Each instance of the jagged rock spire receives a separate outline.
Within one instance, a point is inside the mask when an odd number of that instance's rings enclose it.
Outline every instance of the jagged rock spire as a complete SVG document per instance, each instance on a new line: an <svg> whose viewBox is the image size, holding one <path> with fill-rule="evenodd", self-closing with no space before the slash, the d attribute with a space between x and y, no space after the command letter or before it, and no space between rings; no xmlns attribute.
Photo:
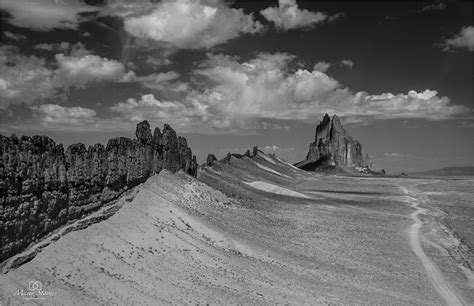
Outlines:
<svg viewBox="0 0 474 306"><path fill-rule="evenodd" d="M136 140L123 137L110 139L105 147L101 144L87 147L83 144L72 144L66 150L47 136L23 136L19 138L13 135L9 138L0 134L0 207L4 213L0 228L0 262L24 249L33 241L42 237L62 225L98 209L101 205L117 198L126 190L143 182L152 175L164 169L174 172L181 170L195 177L197 172L197 160L188 146L185 138L177 136L175 131L166 123L162 132L157 127L152 137L150 126L147 121L141 121L136 128Z"/></svg>
<svg viewBox="0 0 474 306"><path fill-rule="evenodd" d="M346 131L337 115L333 115L332 118L327 114L325 114L322 121L317 125L315 135L315 141L310 144L309 151L305 160L297 164L302 167L316 168L326 166L362 167L374 168L369 156L364 156L362 152L362 145L356 140L351 137Z"/></svg>

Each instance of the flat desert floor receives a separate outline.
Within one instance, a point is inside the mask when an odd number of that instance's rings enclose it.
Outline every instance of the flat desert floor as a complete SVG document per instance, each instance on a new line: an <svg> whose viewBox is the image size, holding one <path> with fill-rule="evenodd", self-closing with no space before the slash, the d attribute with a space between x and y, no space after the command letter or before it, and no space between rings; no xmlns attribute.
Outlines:
<svg viewBox="0 0 474 306"><path fill-rule="evenodd" d="M164 171L152 177L125 198L115 204L117 212L107 219L96 218L101 222L89 222L86 226L68 225L73 231L63 229L3 264L0 280L0 304L22 304L29 302L44 304L207 304L311 304L474 305L474 223L474 180L444 180L372 177L349 177L302 172L276 157L260 154L254 158L231 159L230 164L219 164L201 169L197 180L180 173L174 174ZM42 289L52 295L22 295L20 289L27 293L30 281L41 282Z"/></svg>

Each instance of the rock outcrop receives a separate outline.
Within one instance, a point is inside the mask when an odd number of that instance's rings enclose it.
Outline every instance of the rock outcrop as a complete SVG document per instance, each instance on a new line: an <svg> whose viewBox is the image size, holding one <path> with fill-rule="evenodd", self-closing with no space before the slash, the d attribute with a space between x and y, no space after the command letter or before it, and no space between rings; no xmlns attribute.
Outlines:
<svg viewBox="0 0 474 306"><path fill-rule="evenodd" d="M212 167L215 163L217 160L217 159L214 154L208 154L207 158L206 163L207 166Z"/></svg>
<svg viewBox="0 0 474 306"><path fill-rule="evenodd" d="M258 150L259 152L258 147L259 146L254 146L252 151L252 155L255 156L259 155L258 154Z"/></svg>
<svg viewBox="0 0 474 306"><path fill-rule="evenodd" d="M335 114L331 119L327 113L316 128L315 141L310 144L309 151L305 160L294 165L300 168L312 171L320 169L339 167L350 168L360 172L370 172L374 170L374 166L369 156L363 155L362 146L358 141L354 139L346 132L339 119Z"/></svg>
<svg viewBox="0 0 474 306"><path fill-rule="evenodd" d="M122 137L109 140L106 147L100 144L87 147L83 144L72 144L65 152L62 145L45 136L24 137L19 138L14 135L10 137L0 136L0 262L25 249L31 243L71 220L77 219L98 209L106 203L116 199L126 190L143 182L152 175L166 169L174 172L182 170L195 177L197 173L197 162L184 137L177 137L175 131L166 123L162 132L157 127L152 135L148 122L144 121L137 125L135 140Z"/></svg>
<svg viewBox="0 0 474 306"><path fill-rule="evenodd" d="M226 164L230 164L231 159L232 157L232 155L229 151L223 159L222 158L222 163Z"/></svg>

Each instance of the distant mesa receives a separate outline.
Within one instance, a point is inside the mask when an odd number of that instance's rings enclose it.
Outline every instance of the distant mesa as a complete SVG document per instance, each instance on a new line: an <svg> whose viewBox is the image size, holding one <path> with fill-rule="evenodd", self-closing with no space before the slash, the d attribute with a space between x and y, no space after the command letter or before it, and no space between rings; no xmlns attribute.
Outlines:
<svg viewBox="0 0 474 306"><path fill-rule="evenodd" d="M331 172L336 171L365 173L370 174L382 174L382 171L377 171L373 163L368 154L364 156L360 142L352 138L346 131L342 125L336 114L331 119L327 113L316 128L315 141L310 144L309 151L306 157L303 161L296 163L295 166L301 169L309 171L327 171Z"/></svg>

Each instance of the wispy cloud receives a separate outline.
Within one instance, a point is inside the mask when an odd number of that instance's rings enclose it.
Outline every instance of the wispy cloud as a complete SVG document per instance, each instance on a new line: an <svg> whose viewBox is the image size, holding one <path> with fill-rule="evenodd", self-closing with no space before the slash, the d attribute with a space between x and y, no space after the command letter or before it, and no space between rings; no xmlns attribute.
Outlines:
<svg viewBox="0 0 474 306"><path fill-rule="evenodd" d="M411 159L416 158L416 156L412 154L402 153L395 152L392 152L388 153L384 153L383 156L384 159L392 160L396 160Z"/></svg>
<svg viewBox="0 0 474 306"><path fill-rule="evenodd" d="M295 148L291 147L282 147L272 144L274 145L268 145L261 148L266 152L279 153L285 153L295 151Z"/></svg>
<svg viewBox="0 0 474 306"><path fill-rule="evenodd" d="M466 49L470 51L474 51L474 26L470 25L462 28L458 34L451 38L447 39L439 45L444 51L451 51L454 49Z"/></svg>
<svg viewBox="0 0 474 306"><path fill-rule="evenodd" d="M32 0L24 0L20 1L12 0L2 0L0 3L0 9L7 11L11 15L6 21L18 27L27 28L39 31L48 31L52 29L77 29L79 23L86 18L79 13L93 12L98 11L98 7L91 6L86 4L82 1L67 1L45 0L38 1Z"/></svg>
<svg viewBox="0 0 474 306"><path fill-rule="evenodd" d="M352 69L354 65L354 62L352 60L348 59L343 59L342 61L341 59L341 64L344 66L346 66Z"/></svg>
<svg viewBox="0 0 474 306"><path fill-rule="evenodd" d="M54 104L43 104L39 106L33 106L32 109L34 112L34 116L44 125L53 125L55 126L59 124L76 125L86 125L90 124L95 123L98 119L94 110L78 106L74 107L67 107Z"/></svg>
<svg viewBox="0 0 474 306"><path fill-rule="evenodd" d="M324 73L330 68L331 64L327 62L318 62L313 66L313 70L322 72Z"/></svg>
<svg viewBox="0 0 474 306"><path fill-rule="evenodd" d="M8 38L17 42L21 42L26 40L26 36L18 33L13 33L8 31L4 31L6 32L3 32L3 35Z"/></svg>
<svg viewBox="0 0 474 306"><path fill-rule="evenodd" d="M465 120L461 122L460 121L459 127L464 128L474 128L474 121L469 121Z"/></svg>
<svg viewBox="0 0 474 306"><path fill-rule="evenodd" d="M299 8L295 0L279 0L279 4L278 7L269 7L260 11L260 14L269 21L274 23L276 28L284 31L292 29L303 28L309 28L325 22L332 22L344 16L343 12L331 16L322 12L314 12L304 9Z"/></svg>
<svg viewBox="0 0 474 306"><path fill-rule="evenodd" d="M445 3L441 1L436 1L433 3L422 7L420 11L422 12L431 11L436 11L443 10L447 7L446 3Z"/></svg>
<svg viewBox="0 0 474 306"><path fill-rule="evenodd" d="M150 56L147 56L146 60L146 64L153 66L155 68L172 64L172 62L170 59L166 58L158 58Z"/></svg>
<svg viewBox="0 0 474 306"><path fill-rule="evenodd" d="M49 51L60 52L64 52L68 51L70 47L70 43L65 41L58 43L41 43L34 46L32 47L37 50Z"/></svg>

